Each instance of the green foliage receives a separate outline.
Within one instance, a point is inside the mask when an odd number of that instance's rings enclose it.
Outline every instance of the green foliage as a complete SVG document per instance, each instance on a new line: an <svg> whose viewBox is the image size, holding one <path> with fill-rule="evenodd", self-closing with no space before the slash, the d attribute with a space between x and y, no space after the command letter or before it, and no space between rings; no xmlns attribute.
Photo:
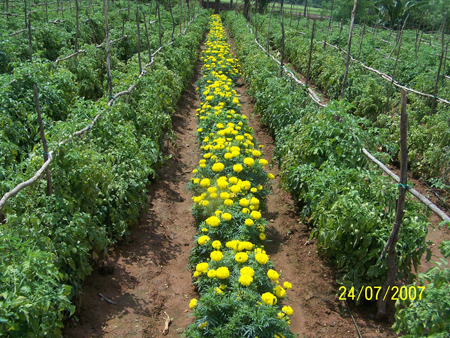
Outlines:
<svg viewBox="0 0 450 338"><path fill-rule="evenodd" d="M349 114L355 107L345 102L330 102L327 107L319 110L314 106L306 104L306 93L292 88L289 81L279 79L275 68L271 73L263 68L265 64L262 60L268 57L255 45L244 20L233 16L229 21L230 32L235 39L236 47L251 93L254 97L263 122L275 136L276 144L275 154L281 164L281 175L283 184L297 199L304 219L312 228L311 237L316 237L320 253L336 264L341 271L341 277L338 282L349 287L359 288L363 285L383 285L387 270L386 263L378 261L391 230L394 218L395 201L398 191L385 177L371 167L360 148L365 147L372 151L380 146L393 152L398 148L386 137L387 130L374 128L370 120ZM422 206L408 199L405 207L406 217L397 248L398 252L399 278L410 278L413 271L418 265L422 256L426 251L427 218L421 213ZM286 47L287 53L303 50L301 44L297 49L291 41ZM374 90L368 87L367 91Z"/></svg>
<svg viewBox="0 0 450 338"><path fill-rule="evenodd" d="M20 192L1 210L7 221L0 228L0 334L9 337L35 337L40 336L59 337L63 319L75 311L71 303L80 293L85 276L91 272L91 259L95 260L106 253L108 247L129 234L129 229L138 219L140 209L147 201L146 186L155 174L155 170L166 159L162 154L163 142L173 137L170 114L174 112L182 91L192 73L208 16L203 12L190 27L186 35L177 40L174 48L164 48L155 59L153 70L138 79L137 57L133 56L126 67L118 58L112 57L116 79L114 91L126 90L132 83L137 86L130 96L118 99L112 107L106 107L107 97L100 98L104 89L102 78L95 77L105 73L104 52L86 45L86 54L77 57L79 62L68 60L55 67L48 67L48 63L39 59L33 64L16 62L13 75L2 76L1 115L0 142L1 146L0 185L1 195L34 174L43 162L37 127L32 88L32 83L37 82L49 148L56 151L51 168L54 190L53 196L45 196L45 179ZM94 127L84 136L59 147L58 142L90 124L98 113L102 114ZM99 90L91 96L97 102L78 97L77 92L86 92ZM172 69L166 67L165 62L170 62Z"/></svg>
<svg viewBox="0 0 450 338"><path fill-rule="evenodd" d="M446 338L450 337L450 313L448 310L450 307L450 269L446 268L448 264L444 259L443 262L436 262L437 266L431 268L425 273L418 274L418 282L407 286L408 290L414 286L425 286L421 299L417 296L412 302L408 296L403 301L400 296L396 304L397 311L395 315L396 322L393 326L393 330L398 333L402 332L406 332L405 337L427 337Z"/></svg>

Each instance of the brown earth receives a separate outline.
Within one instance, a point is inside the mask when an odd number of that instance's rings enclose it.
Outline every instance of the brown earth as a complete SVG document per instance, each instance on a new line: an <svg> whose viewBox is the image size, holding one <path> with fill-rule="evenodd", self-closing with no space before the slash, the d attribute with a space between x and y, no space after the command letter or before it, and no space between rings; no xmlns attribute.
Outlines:
<svg viewBox="0 0 450 338"><path fill-rule="evenodd" d="M199 104L194 84L200 75L200 59L196 68L195 77L183 95L176 113L172 117L173 126L178 138L165 152L173 157L158 172L158 179L148 187L149 206L142 213L139 223L133 228L127 242L110 249L108 258L86 280L77 314L79 321L70 320L66 322L64 337L162 337L166 315L170 315L171 323L167 337L181 337L183 331L192 321L188 305L191 298L198 297L189 272L186 268L195 233L194 220L190 212L192 201L186 187L199 160L199 153L196 141L196 109ZM246 96L246 84L240 79L236 88L242 105L242 110L255 132L256 139L263 147L265 158L273 165L270 171L276 176L273 182L273 193L267 198L268 211L264 215L269 222L267 237L270 241L265 248L285 280L294 284L286 302L295 310L291 320L291 329L301 337L358 337L355 326L345 303L338 300L339 286L335 283L337 270L318 255L315 240L309 241L309 228L300 222L292 197L279 187L279 168L272 162L274 143L268 132L261 127L250 96ZM390 329L391 323L375 321L376 305L372 302L362 302L358 307L350 303L350 308L363 337L397 337ZM387 304L391 322L393 318L393 304ZM99 293L117 304L109 304Z"/></svg>

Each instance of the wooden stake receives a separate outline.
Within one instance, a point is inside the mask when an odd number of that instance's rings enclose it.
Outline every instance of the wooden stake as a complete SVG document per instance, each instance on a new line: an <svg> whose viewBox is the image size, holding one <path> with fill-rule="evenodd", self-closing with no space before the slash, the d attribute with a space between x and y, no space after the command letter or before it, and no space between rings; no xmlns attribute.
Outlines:
<svg viewBox="0 0 450 338"><path fill-rule="evenodd" d="M93 34L93 40L95 45L97 45L95 33L95 30L91 19L90 18L89 14L87 9L86 8L86 13L88 20L90 24L91 29ZM123 34L122 35L123 37Z"/></svg>
<svg viewBox="0 0 450 338"><path fill-rule="evenodd" d="M364 26L362 32L360 41L359 52L357 58L359 60L362 48L362 45L365 32L366 26L366 18L364 21Z"/></svg>
<svg viewBox="0 0 450 338"><path fill-rule="evenodd" d="M144 22L144 24L146 37L148 49L149 58L149 62L150 62L152 57L151 52L151 48L150 44L148 31L147 24L145 16L145 12L144 10L142 11Z"/></svg>
<svg viewBox="0 0 450 338"><path fill-rule="evenodd" d="M405 25L403 23L402 29L400 35L398 49L393 71L392 75L392 79L388 90L387 98L385 111L387 115L387 113L389 108L389 101L393 83L395 78L395 73L399 57L399 53L400 53L402 39L403 33L403 29ZM405 21L405 23L408 18L408 16Z"/></svg>
<svg viewBox="0 0 450 338"><path fill-rule="evenodd" d="M431 111L430 110L430 114L431 116L434 112L435 107L436 105L436 100L438 81L439 83L440 72L442 65L444 53L444 46L445 40L444 42L445 36L444 37L446 19L444 16L444 20L443 22L441 40L442 40L441 53L440 61L436 78L436 80L433 95Z"/></svg>
<svg viewBox="0 0 450 338"><path fill-rule="evenodd" d="M339 35L338 46L339 50L341 50L341 35L343 27L343 18L341 18L341 22Z"/></svg>
<svg viewBox="0 0 450 338"><path fill-rule="evenodd" d="M387 262L388 268L388 275L382 291L381 295L385 295L388 289L394 284L397 272L396 256L395 247L399 237L398 236L404 213L404 208L406 196L407 174L407 157L408 153L407 146L407 139L408 119L406 109L407 100L406 91L402 89L401 92L401 119L400 123L401 151L401 169L399 188L399 196L395 216L394 224L389 238L382 253L380 260L383 260L386 252L388 249L388 258ZM386 297L383 296L379 298L378 309L376 317L379 320L386 317Z"/></svg>
<svg viewBox="0 0 450 338"><path fill-rule="evenodd" d="M33 89L36 109L38 116L38 120L40 136L43 144L44 155L43 153L44 163L47 162L49 153L43 124L42 118L39 101L38 92L37 88L36 83L33 83ZM45 169L47 181L47 195L51 195L53 193L53 189L51 175L50 170L48 167ZM31 18L28 18L28 34L29 42L30 62L33 63L33 57L31 28ZM26 0L25 1L25 11L27 11L26 6Z"/></svg>
<svg viewBox="0 0 450 338"><path fill-rule="evenodd" d="M141 53L141 45L140 28L139 9L139 5L138 0L136 0L136 18L138 41L137 45L138 49L138 55L139 71L140 75L142 72Z"/></svg>
<svg viewBox="0 0 450 338"><path fill-rule="evenodd" d="M347 48L346 64L345 69L344 77L341 90L341 101L344 97L345 88L348 74L348 69L350 58L350 52L352 36L353 29L356 10L357 4L357 0L354 0L354 4L352 12L351 22L349 36Z"/></svg>
<svg viewBox="0 0 450 338"><path fill-rule="evenodd" d="M268 25L267 34L267 53L268 57L270 55L269 51L270 49L268 48L270 48L269 44L270 30L270 23L272 14L274 10L275 4L275 0L273 1L272 10L270 12Z"/></svg>
<svg viewBox="0 0 450 338"><path fill-rule="evenodd" d="M103 0L103 8L105 24L106 36L106 55L107 71L108 91L110 100L113 97L112 88L111 67L110 66L110 40L109 31L108 16L108 12L106 0Z"/></svg>

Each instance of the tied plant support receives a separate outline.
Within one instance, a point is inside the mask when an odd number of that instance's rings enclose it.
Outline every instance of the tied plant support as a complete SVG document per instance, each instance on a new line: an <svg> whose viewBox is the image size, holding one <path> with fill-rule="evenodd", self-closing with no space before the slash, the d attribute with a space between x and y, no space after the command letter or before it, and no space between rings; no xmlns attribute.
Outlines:
<svg viewBox="0 0 450 338"><path fill-rule="evenodd" d="M231 54L219 15L212 15L210 23L210 29L202 59L204 63L202 70L203 76L197 83L201 102L198 112L198 135L202 156L189 187L193 193L193 212L198 229L195 246L191 252L189 265L201 296L199 300L193 298L189 305L197 319L185 331L186 337L245 337L274 338L295 337L289 328L292 307L280 305L292 285L287 281L281 282L279 273L273 269L273 264L264 250L266 221L260 213L266 208L265 198L269 192L269 183L274 175L265 173L264 168L268 163L262 156L260 149L253 137L253 129L247 124L246 116L240 113L241 107L236 93L232 88L240 75L238 62Z"/></svg>

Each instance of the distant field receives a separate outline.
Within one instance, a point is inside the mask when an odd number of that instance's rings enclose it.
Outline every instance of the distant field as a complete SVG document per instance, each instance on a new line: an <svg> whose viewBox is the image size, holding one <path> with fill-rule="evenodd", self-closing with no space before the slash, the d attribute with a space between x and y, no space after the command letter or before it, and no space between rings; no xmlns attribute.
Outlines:
<svg viewBox="0 0 450 338"><path fill-rule="evenodd" d="M320 15L327 15L322 12L323 10L319 8L312 7L308 7L307 9L307 13L309 14ZM294 4L292 9L294 13L299 13L303 14L304 10L304 6L302 5ZM291 10L291 4L285 4L284 7L285 13L288 14ZM239 6L240 5L244 5L242 0L235 1L237 0L233 0L233 7L237 2ZM221 4L229 4L231 0L221 0ZM275 6L275 10L280 9L280 3L276 3ZM210 0L210 7L214 2L214 0ZM269 4L271 9L273 3Z"/></svg>

